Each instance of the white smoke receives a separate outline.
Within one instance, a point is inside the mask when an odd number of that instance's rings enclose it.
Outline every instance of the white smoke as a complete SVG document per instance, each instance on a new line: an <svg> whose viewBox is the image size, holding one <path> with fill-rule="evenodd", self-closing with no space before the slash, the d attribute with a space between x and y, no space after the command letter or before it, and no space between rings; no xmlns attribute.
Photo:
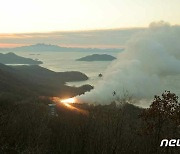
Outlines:
<svg viewBox="0 0 180 154"><path fill-rule="evenodd" d="M115 98L113 95L113 91L116 91L117 95L121 96L125 90L136 99L146 99L153 98L154 95L162 93L165 90L170 90L174 92L179 95L180 93L180 26L172 26L169 24L161 21L157 23L151 23L149 27L145 30L133 36L127 43L126 48L124 52L119 54L117 60L112 63L108 68L104 75L103 79L96 85L95 89L77 98L82 101L96 103L106 104L112 102Z"/></svg>

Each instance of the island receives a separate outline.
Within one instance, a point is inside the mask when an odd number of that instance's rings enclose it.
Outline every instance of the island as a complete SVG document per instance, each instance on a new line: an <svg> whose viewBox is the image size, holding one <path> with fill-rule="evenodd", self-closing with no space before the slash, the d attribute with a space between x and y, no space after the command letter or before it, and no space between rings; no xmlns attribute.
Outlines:
<svg viewBox="0 0 180 154"><path fill-rule="evenodd" d="M46 51L55 52L120 52L124 50L123 48L109 48L105 49L95 48L82 48L68 47L64 47L56 45L40 43L31 45L26 46L22 46L13 48L0 48L0 51L7 52L20 52L18 51L25 52L23 51L30 52L48 52Z"/></svg>
<svg viewBox="0 0 180 154"><path fill-rule="evenodd" d="M115 57L107 54L91 54L93 55L86 56L79 59L76 60L78 61L111 61L117 59Z"/></svg>
<svg viewBox="0 0 180 154"><path fill-rule="evenodd" d="M43 62L38 60L34 60L32 59L19 56L11 52L5 54L1 53L0 54L0 63L5 64L22 64L37 65L42 64Z"/></svg>

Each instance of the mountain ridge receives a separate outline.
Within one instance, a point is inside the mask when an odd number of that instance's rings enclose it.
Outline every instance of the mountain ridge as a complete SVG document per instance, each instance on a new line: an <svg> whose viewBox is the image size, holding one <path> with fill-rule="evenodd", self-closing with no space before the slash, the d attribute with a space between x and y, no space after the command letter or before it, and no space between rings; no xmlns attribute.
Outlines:
<svg viewBox="0 0 180 154"><path fill-rule="evenodd" d="M84 85L80 87L72 87L65 85L66 82L73 81L81 81L89 79L86 75L80 72L55 72L42 67L37 65L26 66L7 66L3 64L0 63L0 95L3 93L10 93L14 94L18 96L49 96L64 97L66 96L71 97L77 95L79 95L87 91L90 91L93 87L89 85ZM73 74L75 74L75 76L73 79Z"/></svg>
<svg viewBox="0 0 180 154"><path fill-rule="evenodd" d="M104 49L98 48L79 48L67 47L63 47L56 45L40 43L35 44L26 46L17 47L13 48L0 48L0 51L7 51L11 52L18 51L28 51L30 52L45 51L62 52L66 51L67 52L76 52L80 51L82 52L86 51L95 52L118 52L123 50L122 48L116 49L118 48L108 48Z"/></svg>

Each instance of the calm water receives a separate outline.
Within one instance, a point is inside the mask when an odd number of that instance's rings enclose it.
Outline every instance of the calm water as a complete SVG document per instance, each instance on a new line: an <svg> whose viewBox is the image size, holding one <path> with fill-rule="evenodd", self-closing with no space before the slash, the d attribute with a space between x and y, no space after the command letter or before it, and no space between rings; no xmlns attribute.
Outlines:
<svg viewBox="0 0 180 154"><path fill-rule="evenodd" d="M76 61L76 59L89 55L94 54L96 53L88 52L38 52L34 53L30 52L16 52L16 54L21 56L34 59L38 59L44 62L43 63L41 66L49 69L55 71L59 72L68 71L79 71L86 74L89 78L89 80L87 81L79 82L75 82L67 83L68 85L75 86L79 86L85 84L90 84L95 86L98 81L100 79L98 76L99 72L103 74L107 67L111 62L112 61L108 61L90 62ZM116 52L117 53L110 52L112 53L105 53L116 57L118 53ZM102 53L98 53L100 54L104 54L104 52Z"/></svg>

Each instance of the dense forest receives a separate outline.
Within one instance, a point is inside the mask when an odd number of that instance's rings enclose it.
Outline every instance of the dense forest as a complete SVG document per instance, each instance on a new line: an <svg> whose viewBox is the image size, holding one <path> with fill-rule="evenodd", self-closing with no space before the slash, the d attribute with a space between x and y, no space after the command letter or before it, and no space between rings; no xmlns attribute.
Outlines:
<svg viewBox="0 0 180 154"><path fill-rule="evenodd" d="M98 153L112 154L125 153L123 154L136 153L148 154L157 153L180 153L179 148L169 147L160 147L160 140L166 138L178 138L180 134L178 125L180 121L179 114L179 103L175 94L167 92L160 97L156 95L149 109L140 108L125 102L125 98L117 104L113 103L109 105L101 105L73 104L73 106L86 112L78 112L78 110L69 109L61 103L57 104L57 112L58 116L53 116L49 114L49 108L47 104L53 103L50 99L44 98L15 99L14 96L6 95L0 97L1 104L0 109L0 153L8 153L46 154L64 154L68 153L77 154L81 153L94 154ZM167 104L170 102L173 103L171 107ZM171 111L172 107L175 108L173 112Z"/></svg>
<svg viewBox="0 0 180 154"><path fill-rule="evenodd" d="M173 93L169 91L165 91L161 96L155 96L149 108L146 109L138 107L132 104L130 98L121 98L114 102L110 102L109 105L95 105L83 103L81 104L76 103L72 104L72 108L69 108L65 105L59 102L55 102L51 99L61 89L57 89L54 82L60 78L58 73L55 75L52 71L42 80L40 74L36 73L36 80L33 79L34 74L26 72L27 68L26 67L16 68L7 67L2 64L0 71L0 153L5 154L56 154L126 154L137 153L135 154L174 153L178 153L180 152L179 148L169 147L160 147L160 143L162 139L177 139L180 135L180 131L179 127L180 123L180 107L178 97ZM60 83L62 89L66 89L66 93L62 93L62 95L74 96L83 93L91 87L82 88L65 87L64 82L62 79ZM50 113L50 109L48 104L56 103L57 116L52 116ZM40 70L39 66L33 66L36 68L30 68ZM21 75L21 81L17 78L20 73ZM45 92L42 87L47 87ZM43 83L48 80L47 85ZM48 73L43 68L44 73Z"/></svg>

